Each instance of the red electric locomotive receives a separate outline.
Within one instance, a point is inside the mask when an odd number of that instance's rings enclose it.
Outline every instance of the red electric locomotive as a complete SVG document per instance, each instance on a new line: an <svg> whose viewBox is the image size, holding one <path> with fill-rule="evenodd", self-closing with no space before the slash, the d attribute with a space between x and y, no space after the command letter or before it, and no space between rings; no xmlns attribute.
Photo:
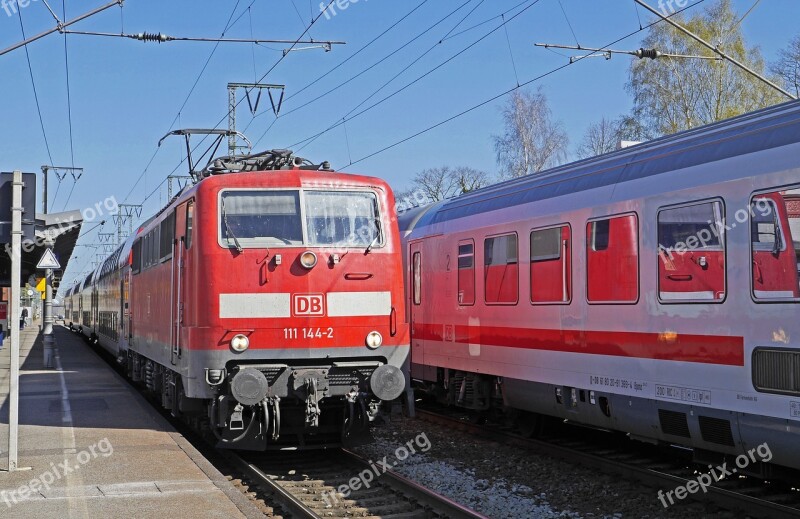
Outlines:
<svg viewBox="0 0 800 519"><path fill-rule="evenodd" d="M299 448L339 445L362 433L379 412L380 403L398 398L405 388L404 366L410 346L404 306L401 251L393 194L385 182L375 178L332 172L327 165L313 165L282 150L252 156L216 159L200 174L197 182L179 194L159 214L149 220L82 285L70 291L68 306L72 309L87 292L80 327L83 334L95 339L127 365L129 376L162 397L163 405L175 414L183 414L217 436L221 444L240 449Z"/></svg>

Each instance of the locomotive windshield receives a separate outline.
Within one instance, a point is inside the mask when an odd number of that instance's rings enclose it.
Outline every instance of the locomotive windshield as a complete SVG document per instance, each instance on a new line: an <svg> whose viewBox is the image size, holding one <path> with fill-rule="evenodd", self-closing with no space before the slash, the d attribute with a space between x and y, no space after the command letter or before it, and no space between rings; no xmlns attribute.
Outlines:
<svg viewBox="0 0 800 519"><path fill-rule="evenodd" d="M372 193L364 192L341 192L307 191L305 195L306 209L306 220L308 236L308 244L314 246L329 246L352 247L368 246L377 240L379 231L379 216L376 196Z"/></svg>
<svg viewBox="0 0 800 519"><path fill-rule="evenodd" d="M220 224L221 244L231 247L242 248L285 246L363 247L379 245L380 235L380 216L376 194L369 192L312 191L284 190L280 191L223 191L220 200Z"/></svg>
<svg viewBox="0 0 800 519"><path fill-rule="evenodd" d="M303 241L302 222L300 212L299 191L225 191L221 198L221 233L223 241L233 245L240 241L243 246L275 245L302 245Z"/></svg>

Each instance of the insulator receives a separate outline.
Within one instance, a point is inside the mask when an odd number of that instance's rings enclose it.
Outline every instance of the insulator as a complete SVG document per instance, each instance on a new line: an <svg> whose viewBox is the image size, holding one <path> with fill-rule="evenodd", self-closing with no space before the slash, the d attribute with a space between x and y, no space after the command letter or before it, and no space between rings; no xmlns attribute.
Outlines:
<svg viewBox="0 0 800 519"><path fill-rule="evenodd" d="M654 49L647 49L639 48L635 53L637 57L641 59L645 58L656 59L661 56L661 52Z"/></svg>
<svg viewBox="0 0 800 519"><path fill-rule="evenodd" d="M160 33L151 33L143 32L135 35L135 39L142 41L158 42L159 43L168 41L171 39L167 35Z"/></svg>

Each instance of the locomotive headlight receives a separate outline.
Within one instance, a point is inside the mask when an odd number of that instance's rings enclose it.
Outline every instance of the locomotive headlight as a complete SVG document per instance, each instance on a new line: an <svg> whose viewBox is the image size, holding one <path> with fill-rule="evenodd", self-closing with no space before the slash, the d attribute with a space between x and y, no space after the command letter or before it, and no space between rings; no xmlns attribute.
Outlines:
<svg viewBox="0 0 800 519"><path fill-rule="evenodd" d="M376 349L382 345L382 335L376 331L372 331L367 335L366 340L366 344L368 348L372 349Z"/></svg>
<svg viewBox="0 0 800 519"><path fill-rule="evenodd" d="M317 263L317 257L315 253L311 251L306 251L300 256L300 261L303 267L310 269L314 267Z"/></svg>
<svg viewBox="0 0 800 519"><path fill-rule="evenodd" d="M249 348L249 339L247 336L240 334L234 336L231 342L231 349L239 353L243 352Z"/></svg>

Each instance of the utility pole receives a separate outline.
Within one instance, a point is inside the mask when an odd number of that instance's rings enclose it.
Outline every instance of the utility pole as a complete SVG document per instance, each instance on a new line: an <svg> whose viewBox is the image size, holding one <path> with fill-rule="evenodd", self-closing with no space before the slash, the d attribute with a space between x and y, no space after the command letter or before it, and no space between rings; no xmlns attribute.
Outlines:
<svg viewBox="0 0 800 519"><path fill-rule="evenodd" d="M252 115L255 115L259 105L261 97L263 91L266 90L269 97L274 115L278 116L283 102L285 91L285 85L253 83L228 83L229 105L228 120L229 124L228 145L228 155L235 158L237 150L244 147L237 145L236 122L236 112L237 104L236 91L244 88L246 97ZM254 100L251 99L250 94L251 90L258 90L258 94ZM277 100L273 97L272 90L280 90L280 95Z"/></svg>
<svg viewBox="0 0 800 519"><path fill-rule="evenodd" d="M114 220L117 225L117 243L122 243L126 237L132 234L133 216L141 217L142 209L142 204L119 204L119 209L117 214L113 216ZM128 224L128 230L127 234L124 233L123 228L126 223Z"/></svg>
<svg viewBox="0 0 800 519"><path fill-rule="evenodd" d="M177 183L179 190L183 188L193 177L182 175L171 175L167 177L168 181L168 202L172 200L173 196L173 180ZM233 136L234 142L235 146L235 136ZM230 143L230 137L229 140Z"/></svg>
<svg viewBox="0 0 800 519"><path fill-rule="evenodd" d="M22 193L24 185L22 171L14 171L12 181L12 201L11 208L12 216L11 239L12 250L11 265L11 282L8 313L11 318L9 331L11 335L9 381L9 426L8 449L8 471L28 470L18 467L19 404L19 363L20 341L21 291L21 272L22 260L21 256L23 206Z"/></svg>
<svg viewBox="0 0 800 519"><path fill-rule="evenodd" d="M43 165L41 168L43 175L43 198L42 202L43 214L48 214L48 173L52 170L56 175L60 183L63 180L68 172L72 174L74 181L79 180L83 173L83 168L69 167L61 167L49 165Z"/></svg>
<svg viewBox="0 0 800 519"><path fill-rule="evenodd" d="M769 86L791 99L796 100L796 96L790 93L763 76L732 57L728 55L717 46L712 45L700 37L650 6L642 0L633 0L638 4L657 16L696 41L747 73L755 77Z"/></svg>

